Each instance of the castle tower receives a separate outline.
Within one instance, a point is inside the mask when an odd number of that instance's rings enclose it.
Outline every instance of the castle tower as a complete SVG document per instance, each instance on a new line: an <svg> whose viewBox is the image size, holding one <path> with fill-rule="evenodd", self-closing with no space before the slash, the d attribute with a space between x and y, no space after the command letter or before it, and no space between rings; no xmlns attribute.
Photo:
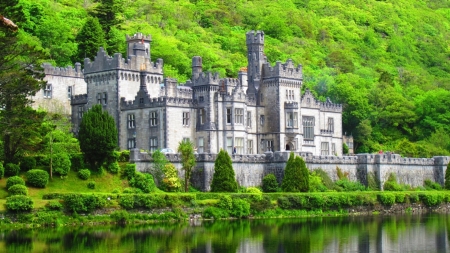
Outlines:
<svg viewBox="0 0 450 253"><path fill-rule="evenodd" d="M263 51L264 51L264 32L260 31L251 31L246 34L246 38L248 63L247 71L248 77L248 86L247 93L249 96L256 97L259 89L262 76L262 66L266 61Z"/></svg>
<svg viewBox="0 0 450 253"><path fill-rule="evenodd" d="M151 58L150 49L151 35L144 35L141 33L137 33L132 36L126 35L127 47L127 58L130 58L131 55L142 56L146 58Z"/></svg>
<svg viewBox="0 0 450 253"><path fill-rule="evenodd" d="M199 75L202 71L202 58L199 56L194 56L192 59L192 76L191 78L194 83L196 79L197 79Z"/></svg>

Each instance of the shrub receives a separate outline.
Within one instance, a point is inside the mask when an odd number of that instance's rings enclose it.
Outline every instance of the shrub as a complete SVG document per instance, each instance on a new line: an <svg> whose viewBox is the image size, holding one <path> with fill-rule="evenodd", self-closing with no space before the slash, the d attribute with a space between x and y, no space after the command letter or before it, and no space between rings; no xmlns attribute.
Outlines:
<svg viewBox="0 0 450 253"><path fill-rule="evenodd" d="M46 204L46 208L49 210L52 210L59 211L63 209L63 205L58 201L50 201Z"/></svg>
<svg viewBox="0 0 450 253"><path fill-rule="evenodd" d="M340 167L336 166L336 171L338 179L339 180L343 180L347 179L348 181L348 172L343 172Z"/></svg>
<svg viewBox="0 0 450 253"><path fill-rule="evenodd" d="M225 210L231 210L233 203L232 199L230 195L222 195L220 198L217 206Z"/></svg>
<svg viewBox="0 0 450 253"><path fill-rule="evenodd" d="M120 224L124 224L127 223L130 218L130 216L128 212L124 210L117 210L110 214L111 219L115 221Z"/></svg>
<svg viewBox="0 0 450 253"><path fill-rule="evenodd" d="M403 190L402 186L397 183L397 181L396 177L394 173L391 173L388 178L388 180L384 183L383 188L386 191L401 191Z"/></svg>
<svg viewBox="0 0 450 253"><path fill-rule="evenodd" d="M445 189L450 190L450 163L448 163L445 173L445 184L444 182Z"/></svg>
<svg viewBox="0 0 450 253"><path fill-rule="evenodd" d="M313 170L313 174L314 172L316 175L321 177L323 185L329 190L331 190L333 189L335 185L331 178L330 177L327 172L320 168L318 168Z"/></svg>
<svg viewBox="0 0 450 253"><path fill-rule="evenodd" d="M8 190L9 196L18 195L22 195L27 196L28 194L28 190L26 186L25 185L17 184L8 188Z"/></svg>
<svg viewBox="0 0 450 253"><path fill-rule="evenodd" d="M146 173L136 172L135 175L129 182L131 186L142 190L145 193L149 193L155 190L156 186L154 182L153 177L151 174Z"/></svg>
<svg viewBox="0 0 450 253"><path fill-rule="evenodd" d="M403 193L399 193L395 194L395 202L398 203L404 203L405 201L405 194Z"/></svg>
<svg viewBox="0 0 450 253"><path fill-rule="evenodd" d="M429 194L420 194L419 197L422 202L427 206L432 207L430 206L435 206L441 204L443 199L442 195L438 194L431 194L427 193Z"/></svg>
<svg viewBox="0 0 450 253"><path fill-rule="evenodd" d="M71 154L70 160L71 162L71 169L74 171L78 171L85 168L86 166L84 161L84 157L83 154L79 153L77 154Z"/></svg>
<svg viewBox="0 0 450 253"><path fill-rule="evenodd" d="M11 163L7 163L5 166L5 170L4 172L5 176L17 176L19 174L20 170L20 169L19 165Z"/></svg>
<svg viewBox="0 0 450 253"><path fill-rule="evenodd" d="M93 195L81 194L66 194L63 198L63 203L67 210L74 212L90 212L96 209L106 206L106 198L103 196L96 195L92 194Z"/></svg>
<svg viewBox="0 0 450 253"><path fill-rule="evenodd" d="M96 185L97 184L93 181L92 181L88 183L87 186L89 189L95 189Z"/></svg>
<svg viewBox="0 0 450 253"><path fill-rule="evenodd" d="M381 193L377 195L378 199L380 203L386 206L390 206L394 204L396 199L394 194L390 193Z"/></svg>
<svg viewBox="0 0 450 253"><path fill-rule="evenodd" d="M80 179L85 180L89 179L89 178L91 174L90 170L88 169L83 169L79 170L77 174Z"/></svg>
<svg viewBox="0 0 450 253"><path fill-rule="evenodd" d="M107 165L107 171L113 174L115 174L119 173L120 169L120 167L118 163L119 162L112 162Z"/></svg>
<svg viewBox="0 0 450 253"><path fill-rule="evenodd" d="M14 177L9 177L6 182L6 189L8 189L12 186L15 185L25 185L25 182L21 177L17 176L12 176Z"/></svg>
<svg viewBox="0 0 450 253"><path fill-rule="evenodd" d="M26 156L21 159L20 166L20 170L24 172L26 172L30 170L35 168L36 166L36 160L35 158L30 156Z"/></svg>
<svg viewBox="0 0 450 253"><path fill-rule="evenodd" d="M125 168L122 172L122 177L127 179L130 180L135 176L136 172L136 164L127 164Z"/></svg>
<svg viewBox="0 0 450 253"><path fill-rule="evenodd" d="M242 199L236 198L234 200L233 198L232 204L231 215L237 218L248 217L250 214L250 204L246 201Z"/></svg>
<svg viewBox="0 0 450 253"><path fill-rule="evenodd" d="M375 173L374 172L370 172L367 177L368 189L373 190L375 191L380 190L380 184L379 180L375 177Z"/></svg>
<svg viewBox="0 0 450 253"><path fill-rule="evenodd" d="M364 185L363 185L359 182L354 182L350 181L347 179L343 179L336 181L337 190L340 191L350 192L351 191L365 191L366 189Z"/></svg>
<svg viewBox="0 0 450 253"><path fill-rule="evenodd" d="M282 196L277 199L277 204L280 208L285 209L291 209L292 207L292 205L290 201L287 197L283 196Z"/></svg>
<svg viewBox="0 0 450 253"><path fill-rule="evenodd" d="M276 192L279 186L276 178L274 174L270 173L271 174L267 174L263 179L262 186L263 192L269 193L270 192Z"/></svg>
<svg viewBox="0 0 450 253"><path fill-rule="evenodd" d="M48 183L49 179L49 175L47 171L42 170L38 169L32 169L26 173L26 182L31 186L42 188L46 188L45 187Z"/></svg>
<svg viewBox="0 0 450 253"><path fill-rule="evenodd" d="M247 193L258 194L262 194L261 190L255 187L247 187L245 191Z"/></svg>
<svg viewBox="0 0 450 253"><path fill-rule="evenodd" d="M4 177L4 168L3 163L0 162L0 179Z"/></svg>
<svg viewBox="0 0 450 253"><path fill-rule="evenodd" d="M62 176L66 176L68 173L71 167L71 164L70 159L67 153L56 153L58 154L54 154L52 161L52 167L55 174Z"/></svg>
<svg viewBox="0 0 450 253"><path fill-rule="evenodd" d="M169 192L177 192L181 191L181 186L182 188L181 182L178 176L178 173L174 165L170 163L168 163L163 167L163 171L164 177L160 183L162 191L163 190Z"/></svg>
<svg viewBox="0 0 450 253"><path fill-rule="evenodd" d="M442 190L442 189L441 185L437 183L430 180L431 179L426 179L424 182L424 186L426 190Z"/></svg>
<svg viewBox="0 0 450 253"><path fill-rule="evenodd" d="M207 207L203 212L202 217L206 218L207 219L216 219L225 218L228 216L228 212L227 211L220 208L214 207Z"/></svg>
<svg viewBox="0 0 450 253"><path fill-rule="evenodd" d="M17 212L24 211L29 211L33 209L34 204L31 198L27 196L19 195L14 195L16 196L7 197L5 206L8 211L13 211Z"/></svg>
<svg viewBox="0 0 450 253"><path fill-rule="evenodd" d="M409 199L410 203L415 203L419 202L419 195L414 193L409 195Z"/></svg>
<svg viewBox="0 0 450 253"><path fill-rule="evenodd" d="M328 189L322 182L322 178L318 175L317 175L315 171L309 174L309 188L310 192L324 192L328 190Z"/></svg>
<svg viewBox="0 0 450 253"><path fill-rule="evenodd" d="M120 162L128 162L130 159L130 151L128 150L124 150L121 152L120 153L118 160Z"/></svg>
<svg viewBox="0 0 450 253"><path fill-rule="evenodd" d="M128 209L133 209L134 207L135 200L134 199L134 195L124 194L126 195L120 195L119 199L118 200L119 205L123 208Z"/></svg>
<svg viewBox="0 0 450 253"><path fill-rule="evenodd" d="M230 157L227 152L221 149L215 161L214 166L214 170L213 179L211 185L211 192L237 192L238 188L237 182L235 178L235 174L232 166L232 162Z"/></svg>
<svg viewBox="0 0 450 253"><path fill-rule="evenodd" d="M309 173L305 163L301 157L295 156L293 152L291 152L285 168L285 172L281 187L284 192L300 192L298 191L307 192L309 189Z"/></svg>

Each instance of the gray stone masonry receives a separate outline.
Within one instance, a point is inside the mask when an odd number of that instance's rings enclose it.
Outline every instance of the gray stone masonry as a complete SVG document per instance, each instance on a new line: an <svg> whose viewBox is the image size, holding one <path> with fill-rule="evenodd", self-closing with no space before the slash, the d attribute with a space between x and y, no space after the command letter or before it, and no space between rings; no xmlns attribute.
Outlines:
<svg viewBox="0 0 450 253"><path fill-rule="evenodd" d="M395 174L399 183L411 185L413 187L423 186L424 180L429 179L442 185L444 184L445 169L450 160L449 156L439 156L431 158L404 158L397 154L359 154L355 156L315 156L310 153L294 153L300 156L304 159L309 170L320 168L327 172L330 177L333 181L337 180L336 168L339 167L343 172L348 173L350 181L358 181L367 186L367 176L371 173L379 181L381 189L391 172ZM288 152L267 152L263 154L249 155L232 155L233 167L239 185L244 187L257 186L261 186L263 177L270 173L275 174L279 183L281 183L284 173L284 169L290 153ZM217 154L196 154L197 164L193 171L191 182L198 188L204 191L209 191L214 171L214 164ZM150 154L146 153L142 153L137 149L132 149L130 153L130 162L135 163L138 171L145 172L152 172L152 160ZM185 173L181 169L180 154L165 154L169 161L175 165L179 172L179 176L183 178Z"/></svg>

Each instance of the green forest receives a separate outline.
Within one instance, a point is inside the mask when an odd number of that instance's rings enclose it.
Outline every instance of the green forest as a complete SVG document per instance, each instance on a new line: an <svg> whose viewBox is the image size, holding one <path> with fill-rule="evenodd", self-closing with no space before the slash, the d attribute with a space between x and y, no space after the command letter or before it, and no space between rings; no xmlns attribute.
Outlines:
<svg viewBox="0 0 450 253"><path fill-rule="evenodd" d="M392 151L408 157L429 157L437 155L450 155L450 2L438 0L278 0L179 0L18 0L7 0L0 2L0 14L11 19L19 26L20 39L38 45L45 53L44 61L60 66L72 65L76 62L82 62L85 57L94 57L98 46L103 46L111 56L117 52L126 53L125 35L139 32L152 35L151 53L153 62L158 58L163 58L165 75L176 78L184 83L191 75L191 58L197 55L203 57L204 69L217 72L222 76L236 77L239 69L247 64L246 57L245 33L250 30L263 30L266 35L265 54L270 62L285 61L290 57L295 63L303 65L304 75L303 91L308 87L322 101L328 97L334 102L343 104L343 131L355 138L355 153L383 151Z"/></svg>

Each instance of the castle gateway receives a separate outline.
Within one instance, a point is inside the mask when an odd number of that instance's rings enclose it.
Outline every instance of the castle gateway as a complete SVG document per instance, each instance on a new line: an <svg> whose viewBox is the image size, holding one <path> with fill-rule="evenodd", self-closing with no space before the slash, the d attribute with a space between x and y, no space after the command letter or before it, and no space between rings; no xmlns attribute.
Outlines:
<svg viewBox="0 0 450 253"><path fill-rule="evenodd" d="M264 54L264 31L250 31L246 35L248 65L238 73L238 78L222 78L216 73L202 72L202 58L196 55L192 59L192 78L184 84L179 85L177 80L163 77L163 59L151 60L151 36L138 33L132 36L127 36L127 57L123 58L121 54L117 53L110 57L101 47L93 62L85 58L83 74L79 69L63 69L46 66L47 79L52 81L49 87L63 87L68 93L62 92L67 102L69 92L76 90L66 81L85 80L86 94L79 93L84 84L78 84L76 91L71 97L70 102L74 131L76 132L84 112L94 105L99 104L113 116L119 133L119 145L122 150L135 148L152 151L164 148L170 148L176 151L179 142L185 139L191 140L196 147L198 153L218 153L221 148L231 153L235 150L237 154L257 154L269 151L290 151L311 153L313 155L342 155L342 105L332 103L328 98L326 102L318 101L308 90L301 96L301 88L303 79L302 66L296 65L289 59L285 63L277 62L271 66ZM50 90L46 89L42 95L48 98Z"/></svg>

